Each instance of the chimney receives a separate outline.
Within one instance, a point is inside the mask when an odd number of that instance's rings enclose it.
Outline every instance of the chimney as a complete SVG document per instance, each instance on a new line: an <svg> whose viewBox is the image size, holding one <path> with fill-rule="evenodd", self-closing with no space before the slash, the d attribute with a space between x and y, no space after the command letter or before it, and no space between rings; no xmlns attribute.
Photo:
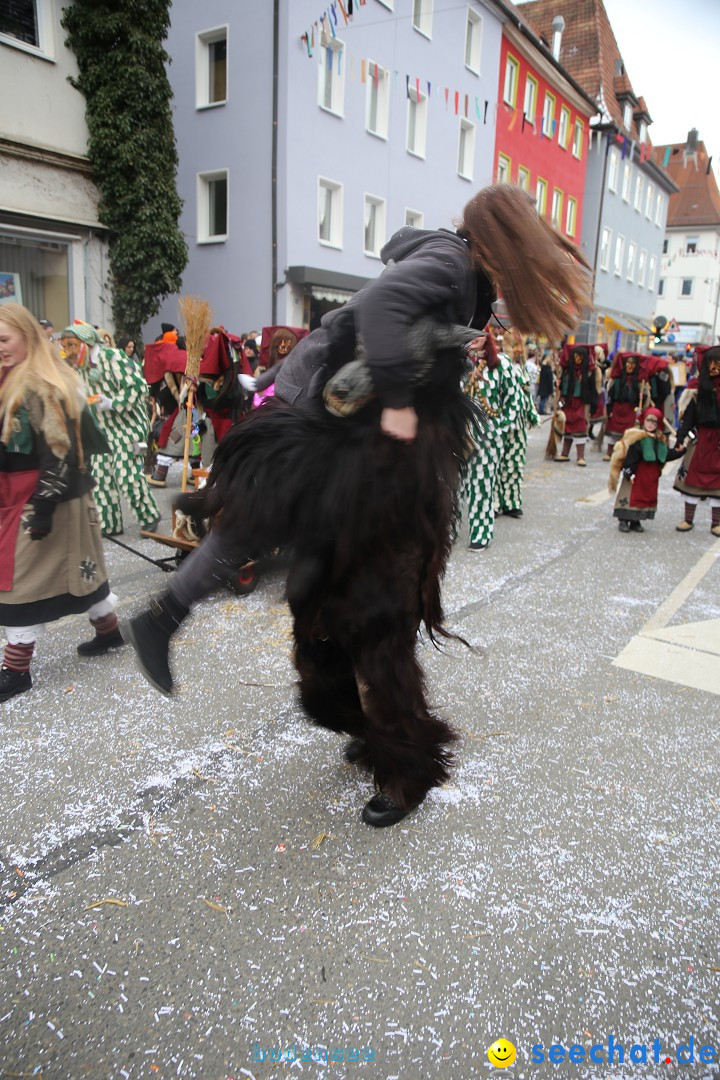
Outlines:
<svg viewBox="0 0 720 1080"><path fill-rule="evenodd" d="M565 28L565 19L560 15L553 17L552 26L553 35L552 44L552 54L556 61L559 61L562 34Z"/></svg>
<svg viewBox="0 0 720 1080"><path fill-rule="evenodd" d="M688 153L696 153L698 146L698 138L699 134L698 129L693 128L688 132L686 149Z"/></svg>

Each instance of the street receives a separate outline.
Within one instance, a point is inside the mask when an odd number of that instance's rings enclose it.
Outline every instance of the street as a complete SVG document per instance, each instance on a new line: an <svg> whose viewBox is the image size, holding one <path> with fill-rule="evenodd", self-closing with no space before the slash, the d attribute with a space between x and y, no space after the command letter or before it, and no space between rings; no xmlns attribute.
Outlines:
<svg viewBox="0 0 720 1080"><path fill-rule="evenodd" d="M619 534L606 488L608 467L589 444L587 469L544 460L547 426L531 432L522 520L500 517L489 549L470 552L464 524L448 569L444 597L447 626L471 643L419 647L433 704L461 734L453 780L396 827L374 831L359 820L372 781L342 758L343 741L308 724L297 702L282 574L272 566L248 598L224 592L201 604L180 632L172 655L181 692L167 700L144 683L127 648L83 662L74 647L90 635L85 616L62 619L38 643L31 691L1 706L0 920L0 1075L53 1078L248 1077L474 1078L496 1074L486 1050L498 1038L510 1040L518 1054L505 1076L674 1077L690 1051L697 1080L720 1075L720 796L717 719L720 708L720 542L711 535L708 503L700 505L692 533L674 531L683 511L668 467L661 483L659 513L642 534ZM107 542L108 569L122 618L140 610L169 580L152 564ZM124 540L153 559L172 553L140 537L127 509ZM166 523L180 479L175 471L161 497Z"/></svg>

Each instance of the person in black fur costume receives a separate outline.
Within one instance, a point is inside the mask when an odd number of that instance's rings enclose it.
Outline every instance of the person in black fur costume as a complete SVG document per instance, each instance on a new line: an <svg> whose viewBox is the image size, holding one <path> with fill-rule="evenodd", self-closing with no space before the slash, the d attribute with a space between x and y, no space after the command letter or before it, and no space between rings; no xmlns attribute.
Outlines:
<svg viewBox="0 0 720 1080"><path fill-rule="evenodd" d="M230 577L241 561L281 548L290 554L287 594L294 620L295 658L303 706L314 723L351 736L345 756L372 770L378 791L363 809L363 821L379 827L396 823L448 778L455 735L447 723L431 713L415 648L421 622L433 640L448 633L442 628L441 583L452 543L461 470L467 453L469 427L478 420L472 401L461 391L466 345L487 323L498 284L517 329L556 338L573 326L588 298L587 264L576 248L537 216L531 200L520 190L501 185L481 191L467 206L459 232L401 229L382 250L387 269L299 344L285 365L273 399L237 424L217 447L207 487L185 501L182 508L213 523L209 536L181 566L167 592L122 628L149 680L166 694L173 689L167 654L170 639L194 603Z"/></svg>

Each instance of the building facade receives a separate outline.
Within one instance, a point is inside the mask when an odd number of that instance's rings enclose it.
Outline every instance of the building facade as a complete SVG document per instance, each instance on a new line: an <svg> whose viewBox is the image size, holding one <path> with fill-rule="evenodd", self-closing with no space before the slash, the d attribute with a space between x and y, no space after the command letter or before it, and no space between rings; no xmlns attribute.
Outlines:
<svg viewBox="0 0 720 1080"><path fill-rule="evenodd" d="M173 60L168 72L174 91L175 126L179 157L178 188L185 202L181 223L191 252L182 290L210 298L217 320L238 331L278 322L310 327L382 269L380 250L387 237L404 225L453 228L467 201L494 177L495 109L501 50L502 12L492 0L447 6L427 0L367 0L345 21L349 5L333 5L337 22L310 0L285 0L239 5L233 0L209 0L204 5L173 4L167 49ZM176 298L167 300L156 321L177 321Z"/></svg>
<svg viewBox="0 0 720 1080"><path fill-rule="evenodd" d="M67 80L78 73L73 54L66 48L61 24L62 0L20 0L0 6L0 97L6 104L0 120L0 304L12 298L23 303L39 318L49 318L58 329L79 317L104 326L109 321L111 305L107 289L107 247L105 231L98 217L98 193L90 177L84 97Z"/></svg>
<svg viewBox="0 0 720 1080"><path fill-rule="evenodd" d="M553 19L561 15L564 27L559 48L559 62L595 101L598 113L591 119L583 217L580 244L593 269L594 305L579 330L578 340L607 341L612 349L647 349L656 307L659 272L669 197L678 188L658 162L649 138L650 115L642 97L636 96L627 73L602 0L534 0L520 5L519 10L547 42L551 39Z"/></svg>
<svg viewBox="0 0 720 1080"><path fill-rule="evenodd" d="M689 132L687 142L657 148L658 154L668 161L667 170L680 190L670 198L658 293L658 314L667 319L669 326L664 329L662 346L680 351L696 344L717 344L720 331L720 194L705 146L694 129Z"/></svg>

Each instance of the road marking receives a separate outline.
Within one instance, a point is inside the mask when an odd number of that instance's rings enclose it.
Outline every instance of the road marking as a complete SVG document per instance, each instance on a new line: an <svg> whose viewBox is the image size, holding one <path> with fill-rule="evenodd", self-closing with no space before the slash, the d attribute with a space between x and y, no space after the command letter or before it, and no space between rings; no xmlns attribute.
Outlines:
<svg viewBox="0 0 720 1080"><path fill-rule="evenodd" d="M612 661L613 665L667 681L720 695L720 619L706 620L670 627L669 622L714 565L720 554L719 540L699 560L620 654Z"/></svg>

